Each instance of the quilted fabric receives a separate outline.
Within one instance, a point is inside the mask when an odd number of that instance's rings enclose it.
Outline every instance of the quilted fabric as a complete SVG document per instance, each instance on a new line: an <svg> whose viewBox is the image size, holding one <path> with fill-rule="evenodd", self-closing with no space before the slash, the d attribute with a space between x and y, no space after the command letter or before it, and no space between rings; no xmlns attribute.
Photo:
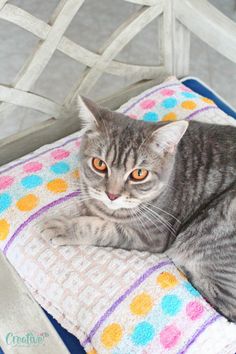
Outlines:
<svg viewBox="0 0 236 354"><path fill-rule="evenodd" d="M51 247L34 233L33 225L46 215L49 211L55 213L66 212L69 216L77 211L80 192L77 185L79 176L77 155L80 144L80 133L76 133L51 145L43 147L32 154L0 168L0 247L23 279L37 301L65 327L79 338L89 354L100 353L126 354L137 353L199 353L199 347L202 353L236 353L236 327L228 322L211 308L165 256L92 247ZM235 124L235 121L218 109L213 102L196 94L188 89L177 80L173 78L168 81L143 93L122 106L120 110L135 119L142 119L149 121L187 119L196 119L224 124ZM224 332L223 338L218 335L219 331Z"/></svg>

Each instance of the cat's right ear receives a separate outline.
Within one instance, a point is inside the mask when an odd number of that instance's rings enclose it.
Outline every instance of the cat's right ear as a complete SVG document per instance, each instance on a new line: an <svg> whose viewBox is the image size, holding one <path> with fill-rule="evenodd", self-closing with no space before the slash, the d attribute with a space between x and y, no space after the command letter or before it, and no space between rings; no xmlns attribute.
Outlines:
<svg viewBox="0 0 236 354"><path fill-rule="evenodd" d="M186 131L189 125L188 121L183 120L179 120L179 121L172 122L165 125L155 130L152 136L155 147L158 151L167 152L174 154L176 150L176 148Z"/></svg>
<svg viewBox="0 0 236 354"><path fill-rule="evenodd" d="M94 130L98 125L98 120L97 120L95 115L98 110L98 108L95 103L85 97L79 96L77 98L77 109L79 117L81 121L81 127L86 131L90 130Z"/></svg>

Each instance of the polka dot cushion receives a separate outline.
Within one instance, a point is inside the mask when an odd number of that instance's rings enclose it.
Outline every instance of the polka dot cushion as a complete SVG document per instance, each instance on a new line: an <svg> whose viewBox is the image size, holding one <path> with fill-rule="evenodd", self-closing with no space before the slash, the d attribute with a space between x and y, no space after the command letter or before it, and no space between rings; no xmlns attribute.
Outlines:
<svg viewBox="0 0 236 354"><path fill-rule="evenodd" d="M152 88L146 91L142 94L132 99L121 107L119 110L128 115L132 118L151 122L166 121L173 121L182 119L191 120L199 120L211 123L217 122L219 124L236 124L234 119L228 116L216 106L213 101L194 92L173 77L171 77L161 85Z"/></svg>
<svg viewBox="0 0 236 354"><path fill-rule="evenodd" d="M236 327L214 311L186 279L164 255L153 255L143 252L106 249L93 247L51 247L36 235L34 225L48 213L68 213L68 218L77 212L80 193L77 183L79 178L78 163L78 152L80 144L80 133L76 133L53 144L44 147L31 154L0 168L0 248L19 273L38 302L68 330L78 337L89 354L102 353L123 354L192 353L232 354L236 352ZM192 92L173 77L170 80L145 92L126 103L120 110L135 119L150 121L184 119L198 119L226 124L236 123L216 107L214 103Z"/></svg>

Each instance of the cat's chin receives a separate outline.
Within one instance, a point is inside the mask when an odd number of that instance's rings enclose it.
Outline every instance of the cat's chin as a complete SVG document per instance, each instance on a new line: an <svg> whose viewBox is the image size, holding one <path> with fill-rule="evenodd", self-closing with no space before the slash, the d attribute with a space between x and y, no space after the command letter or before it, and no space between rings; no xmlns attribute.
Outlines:
<svg viewBox="0 0 236 354"><path fill-rule="evenodd" d="M120 202L118 201L120 200L114 201L109 201L109 200L107 201L99 200L104 206L110 210L114 211L115 210L133 209L134 208L138 205L131 205L129 206L124 203Z"/></svg>
<svg viewBox="0 0 236 354"><path fill-rule="evenodd" d="M124 211L129 209L133 209L137 207L139 205L136 203L129 203L131 204L126 203L123 201L118 199L114 201L110 201L109 199L103 199L93 196L93 197L96 202L98 207L111 211Z"/></svg>

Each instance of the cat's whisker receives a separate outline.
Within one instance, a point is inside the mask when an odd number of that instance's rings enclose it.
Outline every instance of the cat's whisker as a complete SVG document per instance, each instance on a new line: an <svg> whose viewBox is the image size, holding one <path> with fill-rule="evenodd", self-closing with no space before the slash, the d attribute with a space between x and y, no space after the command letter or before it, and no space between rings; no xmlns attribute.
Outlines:
<svg viewBox="0 0 236 354"><path fill-rule="evenodd" d="M169 188L173 189L174 191L178 191L178 189L172 186L167 183L165 183L165 187L166 186Z"/></svg>
<svg viewBox="0 0 236 354"><path fill-rule="evenodd" d="M140 208L139 211L140 211L140 215L147 219L149 221L157 228L157 225L148 217L147 216L147 215L143 213L145 211Z"/></svg>
<svg viewBox="0 0 236 354"><path fill-rule="evenodd" d="M143 209L144 207L144 209L149 215L149 216L154 218L155 219L160 220L158 221L162 223L161 224L167 228L169 232L176 237L176 232L175 230L169 222L168 222L158 214L153 211L147 207L146 206L142 206Z"/></svg>
<svg viewBox="0 0 236 354"><path fill-rule="evenodd" d="M172 214L159 207L155 205L153 205L150 203L146 202L145 204L146 204L158 210L159 210L175 219L177 222L181 224L181 221Z"/></svg>
<svg viewBox="0 0 236 354"><path fill-rule="evenodd" d="M174 229L171 223L164 218L164 217L160 215L155 211L151 209L147 206L143 205L144 209L145 207L147 211L148 209L150 213L159 218L164 222L170 227L174 230Z"/></svg>
<svg viewBox="0 0 236 354"><path fill-rule="evenodd" d="M138 219L138 220L140 223L145 235L146 235L147 239L148 239L152 242L150 243L153 243L153 241L151 237L149 232L146 233L147 229L145 227L144 223L143 223L141 218L142 214L138 212L140 211L138 210L132 210L131 208L131 212L134 212L134 214Z"/></svg>
<svg viewBox="0 0 236 354"><path fill-rule="evenodd" d="M141 217L143 217L154 225L154 226L158 231L162 231L154 221L147 216L147 211L142 209L143 208L139 208L140 213ZM148 215L151 217L152 217L152 215ZM145 229L146 231L146 228Z"/></svg>

